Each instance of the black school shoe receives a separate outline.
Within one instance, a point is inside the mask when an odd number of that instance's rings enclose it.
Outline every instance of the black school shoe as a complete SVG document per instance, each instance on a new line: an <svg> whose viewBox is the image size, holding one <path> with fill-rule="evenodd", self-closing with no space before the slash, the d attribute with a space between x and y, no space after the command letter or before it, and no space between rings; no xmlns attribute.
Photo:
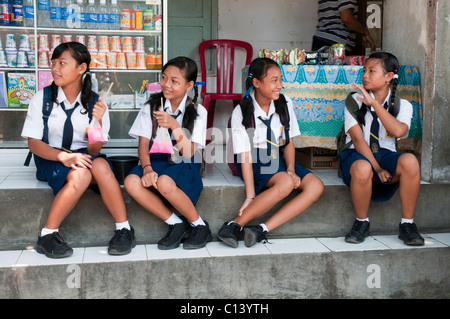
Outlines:
<svg viewBox="0 0 450 319"><path fill-rule="evenodd" d="M351 230L345 237L345 241L351 243L362 243L369 234L370 222L366 221L361 221L355 220L355 221Z"/></svg>
<svg viewBox="0 0 450 319"><path fill-rule="evenodd" d="M125 255L131 252L132 248L136 246L133 226L129 231L126 227L119 230L115 230L115 233L109 243L108 252L111 255Z"/></svg>
<svg viewBox="0 0 450 319"><path fill-rule="evenodd" d="M205 221L204 221L206 225L191 226L190 232L187 239L183 242L183 248L186 249L197 249L205 247L207 242L211 241L212 240L212 236L211 232L209 228L209 224Z"/></svg>
<svg viewBox="0 0 450 319"><path fill-rule="evenodd" d="M178 248L182 240L188 237L189 233L191 227L188 221L184 218L182 218L183 222L171 225L169 225L169 230L163 238L158 241L158 248L162 250L168 250Z"/></svg>
<svg viewBox="0 0 450 319"><path fill-rule="evenodd" d="M71 256L73 253L73 249L67 245L62 236L58 232L54 232L54 233L43 236L39 236L36 246L36 251L41 254L45 254L49 258L63 258Z"/></svg>
<svg viewBox="0 0 450 319"><path fill-rule="evenodd" d="M406 245L419 246L425 245L424 244L424 239L419 233L417 229L417 227L415 223L405 223L401 224L400 222L399 227L399 233L398 238L402 240Z"/></svg>
<svg viewBox="0 0 450 319"><path fill-rule="evenodd" d="M234 248L238 248L238 240L241 235L242 231L240 225L234 222L225 222L218 232L218 239L219 239L226 244Z"/></svg>
<svg viewBox="0 0 450 319"><path fill-rule="evenodd" d="M268 232L263 230L263 228L259 225L256 226L248 226L244 227L244 243L246 247L250 247L254 245L256 242L260 242L263 240L268 243L267 236Z"/></svg>

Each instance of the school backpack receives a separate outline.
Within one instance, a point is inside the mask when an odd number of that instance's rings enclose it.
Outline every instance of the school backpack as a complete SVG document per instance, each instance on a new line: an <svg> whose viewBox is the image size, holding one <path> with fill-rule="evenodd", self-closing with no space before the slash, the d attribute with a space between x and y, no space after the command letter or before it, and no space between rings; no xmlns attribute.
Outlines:
<svg viewBox="0 0 450 319"><path fill-rule="evenodd" d="M229 167L231 171L233 176L239 176L237 165L239 165L237 158L237 154L234 154L233 147L232 135L231 126L231 116L228 121L227 129L229 134L228 133L228 138L226 146L226 160ZM280 117L280 121L284 128L285 132L285 136L288 137L290 128L290 117L287 105L287 102L284 106L282 114L278 114ZM246 131L250 128L255 128L255 121L253 115L251 126L249 127L245 127ZM253 133L249 136L251 144L253 141ZM283 147L287 145L289 142L288 139Z"/></svg>
<svg viewBox="0 0 450 319"><path fill-rule="evenodd" d="M341 172L339 163L340 159L340 153L348 149L354 143L350 140L347 144L346 142L345 123L341 130L336 137L336 142L338 165L338 176L341 177ZM350 113L355 119L362 128L362 124L358 120L358 114L360 110L359 106L355 99L352 97L353 93L349 93L345 101L345 106ZM395 118L398 114L400 109L400 98L396 95L394 100L394 104L392 114Z"/></svg>
<svg viewBox="0 0 450 319"><path fill-rule="evenodd" d="M43 88L43 95L42 116L44 125L42 141L48 144L48 120L53 108L52 94L51 85ZM30 151L29 152L25 161L24 166L29 166L31 159L32 154L36 165L36 178L40 181L47 181L44 175L41 171L39 165L39 161L40 157ZM89 123L91 122L92 118L92 111L95 104L99 100L99 95L92 91L92 96L89 105L88 111Z"/></svg>

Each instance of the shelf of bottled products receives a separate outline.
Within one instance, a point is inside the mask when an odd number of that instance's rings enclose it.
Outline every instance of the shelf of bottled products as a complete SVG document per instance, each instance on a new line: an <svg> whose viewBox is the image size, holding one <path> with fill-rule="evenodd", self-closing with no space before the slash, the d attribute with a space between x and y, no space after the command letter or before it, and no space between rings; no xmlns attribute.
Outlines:
<svg viewBox="0 0 450 319"><path fill-rule="evenodd" d="M90 69L94 79L93 88L101 94L111 89L106 101L111 111L111 123L116 128L110 132L111 141L110 145L115 146L114 141L126 141L130 138L127 133L138 110L148 96L158 85L151 85L159 82L162 63L167 60L167 0L117 0L119 16L112 19L117 24L113 27L87 25L86 19L84 24L75 18L76 7L68 20L56 21L50 11L43 19L38 9L30 21L27 17L26 4L32 2L32 9L39 8L40 2L48 0L30 0L30 2L21 0L0 0L0 147L20 147L23 142L20 136L21 125L26 115L27 103L10 106L10 79L17 80L20 76L25 75L25 84L29 83L34 84L34 93L52 82L50 67L52 49L61 42L76 41L84 43L90 51L92 60ZM4 13L2 5L5 1L11 3L23 3L22 25L5 25L2 20ZM98 5L101 0L82 0L85 11L90 1ZM105 0L108 9L115 5L116 0ZM49 21L49 24L42 25L41 21ZM50 6L56 3L51 0ZM13 15L10 11L10 22ZM15 39L9 39L11 34Z"/></svg>

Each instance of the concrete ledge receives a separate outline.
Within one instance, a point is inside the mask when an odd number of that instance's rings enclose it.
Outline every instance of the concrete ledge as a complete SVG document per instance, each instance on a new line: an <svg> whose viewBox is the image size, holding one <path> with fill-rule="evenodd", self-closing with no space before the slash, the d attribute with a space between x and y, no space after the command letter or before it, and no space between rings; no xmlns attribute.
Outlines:
<svg viewBox="0 0 450 319"><path fill-rule="evenodd" d="M258 244L249 249L242 246L234 250L218 242L209 243L206 248L194 251L186 251L180 248L172 251L158 251L155 245L138 245L129 256L105 256L105 247L76 248L73 257L61 260L51 260L33 251L0 251L0 298L160 298L200 298L204 299L221 298L388 298L450 298L450 269L447 264L450 257L450 234L426 234L426 246L419 248L406 247L393 236L370 236L363 244L355 245L344 243L342 238L274 239L271 244ZM442 243L437 238L446 238Z"/></svg>
<svg viewBox="0 0 450 319"><path fill-rule="evenodd" d="M44 226L50 206L54 198L51 190L47 188L37 188L35 189L4 189L0 191L0 250L13 249L22 249L35 244L39 230ZM327 185L321 199L299 216L270 233L270 238L295 238L320 236L336 237L345 235L351 227L355 217L348 188L343 185ZM88 189L77 205L60 227L60 232L68 243L74 246L89 246L106 245L114 233L114 222L101 200L100 196ZM234 219L245 195L243 186L206 186L196 206L202 218L209 222L214 238L225 221ZM450 215L447 210L450 205L450 184L422 184L415 220L421 232L443 232L450 231ZM156 243L168 229L163 222L146 211L124 192L129 220L135 230L138 243ZM370 203L371 234L397 234L399 221L401 217L400 201L398 193L388 203ZM254 223L262 221L282 204L279 204Z"/></svg>

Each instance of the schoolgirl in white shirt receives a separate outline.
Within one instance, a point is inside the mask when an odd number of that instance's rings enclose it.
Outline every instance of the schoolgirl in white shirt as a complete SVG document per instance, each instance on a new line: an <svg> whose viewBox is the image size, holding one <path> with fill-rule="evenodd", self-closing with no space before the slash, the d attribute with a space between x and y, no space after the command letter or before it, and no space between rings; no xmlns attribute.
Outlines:
<svg viewBox="0 0 450 319"><path fill-rule="evenodd" d="M50 86L38 92L30 103L22 134L28 141L29 149L34 155L39 178L48 182L55 195L45 226L40 232L35 250L51 258L59 258L71 256L73 252L59 233L59 226L74 207L87 188L94 183L98 186L103 202L110 212L116 224L115 234L109 243L108 252L114 255L128 254L135 245L134 230L128 223L125 205L119 184L114 175L110 163L105 155L100 154L101 147L106 143L110 125L108 109L100 100L94 103L99 98L91 89L91 80L89 65L91 60L89 52L85 46L77 42L68 42L57 46L53 52L51 70L54 81ZM90 114L101 123L104 141L88 142L87 135ZM52 109L45 126L43 112L44 96L52 96L48 105ZM93 103L93 110L88 110Z"/></svg>
<svg viewBox="0 0 450 319"><path fill-rule="evenodd" d="M353 203L357 217L350 232L346 235L345 240L351 243L361 243L369 234L370 223L368 216L368 211L371 199L375 201L388 201L395 193L399 189L402 211L402 217L399 227L399 237L406 245L424 245L424 240L420 235L413 220L420 188L420 169L418 161L412 153L400 153L396 151L396 139L404 138L408 136L412 115L412 106L407 100L400 100L400 107L397 116L393 115L398 77L399 62L395 56L386 52L377 52L370 55L365 65L362 79L363 86L354 83L354 87L361 92L351 95L359 105L358 122L346 108L345 115L345 123L346 141L354 143L349 150L340 153L340 166L344 183L349 186Z"/></svg>
<svg viewBox="0 0 450 319"><path fill-rule="evenodd" d="M235 108L232 114L231 123L234 152L238 159L237 169L245 184L246 198L239 211L236 219L224 223L219 232L218 238L231 247L237 247L242 230L244 231L244 242L247 248L266 238L268 232L285 223L301 213L321 197L324 187L322 181L305 168L295 161L295 149L292 138L300 134L293 108L292 101L280 93L282 86L282 79L281 70L278 64L269 58L257 58L249 65L249 75L246 82L247 92L240 105ZM259 225L245 226L250 222L265 213L295 189L301 192L286 203L274 214L267 220ZM286 116L286 107L289 114L289 130L283 128L280 115ZM254 128L254 133L251 141L248 133L247 128ZM283 150L279 152L280 144L284 138L285 142Z"/></svg>
<svg viewBox="0 0 450 319"><path fill-rule="evenodd" d="M158 248L165 250L177 248L184 238L183 249L196 249L204 247L212 238L208 223L200 217L195 207L203 188L200 172L202 160L199 150L205 147L206 141L206 129L207 113L204 107L196 102L198 92L196 84L197 72L197 65L192 59L185 57L178 57L167 61L162 70L161 84L162 92L151 96L149 101L142 108L129 132L131 136L139 139L138 149L140 164L131 170L124 183L127 191L139 204L165 222L169 227L167 234L158 243ZM148 153L153 145L160 137L158 131L153 130L158 127L170 129L173 142L174 156L168 153ZM187 93L193 89L195 93L194 99L190 99ZM180 217L169 209L168 204L181 214Z"/></svg>

